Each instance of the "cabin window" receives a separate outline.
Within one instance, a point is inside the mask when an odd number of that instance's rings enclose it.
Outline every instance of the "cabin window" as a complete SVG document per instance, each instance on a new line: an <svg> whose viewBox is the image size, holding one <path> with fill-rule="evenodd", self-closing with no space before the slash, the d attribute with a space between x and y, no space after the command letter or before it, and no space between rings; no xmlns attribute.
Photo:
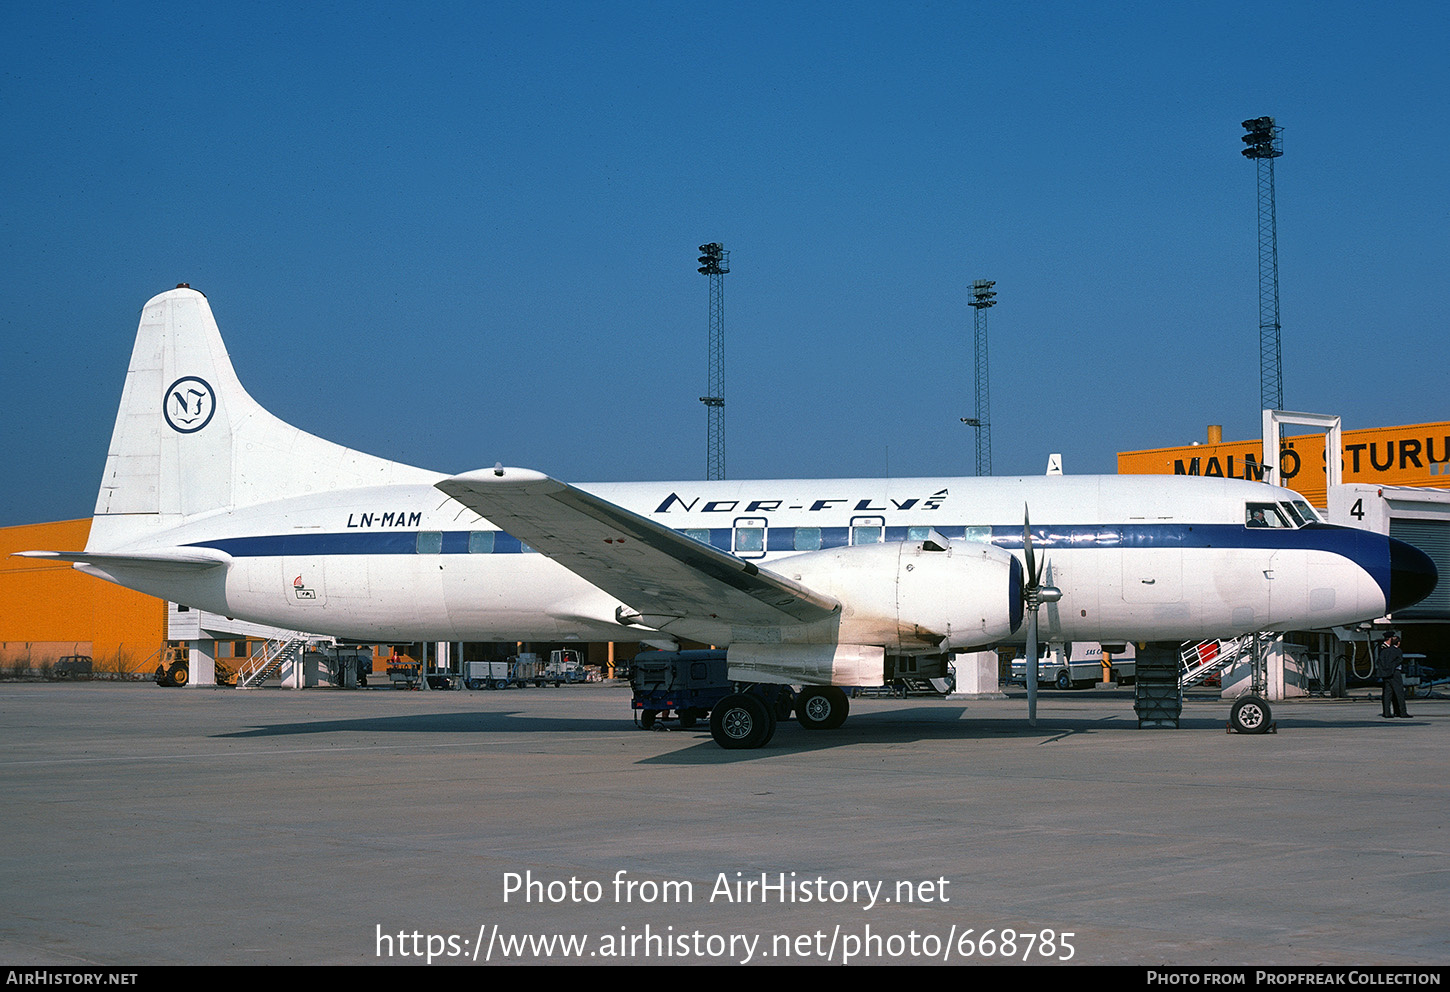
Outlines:
<svg viewBox="0 0 1450 992"><path fill-rule="evenodd" d="M852 519L851 524L850 541L851 545L880 544L884 539L884 518L876 517L860 517Z"/></svg>
<svg viewBox="0 0 1450 992"><path fill-rule="evenodd" d="M734 533L735 551L738 552L760 554L764 552L765 546L765 531L764 527L748 526L737 526Z"/></svg>
<svg viewBox="0 0 1450 992"><path fill-rule="evenodd" d="M911 542L924 541L929 537L932 529L930 526L912 526L907 528L906 539Z"/></svg>
<svg viewBox="0 0 1450 992"><path fill-rule="evenodd" d="M417 536L416 545L416 554L440 554L442 550L442 532L420 531Z"/></svg>
<svg viewBox="0 0 1450 992"><path fill-rule="evenodd" d="M732 550L738 557L753 558L763 558L767 551L767 519L759 517L738 517L733 520L732 537Z"/></svg>
<svg viewBox="0 0 1450 992"><path fill-rule="evenodd" d="M469 533L468 554L493 554L496 531L475 531Z"/></svg>
<svg viewBox="0 0 1450 992"><path fill-rule="evenodd" d="M686 528L682 533L686 536L698 542L709 545L711 542L710 530L707 528Z"/></svg>
<svg viewBox="0 0 1450 992"><path fill-rule="evenodd" d="M794 533L794 539L793 546L795 551L812 551L819 550L822 546L822 536L820 527L796 527Z"/></svg>

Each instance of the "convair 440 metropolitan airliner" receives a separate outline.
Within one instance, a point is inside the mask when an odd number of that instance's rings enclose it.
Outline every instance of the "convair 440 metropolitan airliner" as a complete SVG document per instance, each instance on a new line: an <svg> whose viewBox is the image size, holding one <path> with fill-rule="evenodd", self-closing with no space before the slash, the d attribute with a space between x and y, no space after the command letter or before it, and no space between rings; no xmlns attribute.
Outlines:
<svg viewBox="0 0 1450 992"><path fill-rule="evenodd" d="M1247 481L1159 476L731 481L570 485L528 469L497 466L449 476L363 454L293 428L262 409L237 379L206 297L181 286L151 299L144 308L85 551L25 553L71 561L85 573L183 604L246 620L362 641L630 640L660 643L688 639L725 648L731 680L804 687L794 700L799 720L810 727L839 725L847 704L840 686L881 685L901 670L943 675L948 653L1048 640L1179 642L1256 631L1324 628L1378 617L1424 598L1438 579L1427 555L1382 535L1325 524L1296 492ZM776 713L744 690L712 713L712 733L724 747L760 747L775 729Z"/></svg>

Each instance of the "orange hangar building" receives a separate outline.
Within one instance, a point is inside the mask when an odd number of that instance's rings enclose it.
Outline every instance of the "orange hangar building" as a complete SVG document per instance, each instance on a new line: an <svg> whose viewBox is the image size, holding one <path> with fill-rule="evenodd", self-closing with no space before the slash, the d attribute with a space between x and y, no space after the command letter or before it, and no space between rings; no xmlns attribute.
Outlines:
<svg viewBox="0 0 1450 992"><path fill-rule="evenodd" d="M166 636L167 608L165 601L81 574L68 563L13 557L14 552L44 547L85 547L91 519L65 521L0 528L0 670L46 671L63 658L82 655L94 659L95 672L130 673L153 671Z"/></svg>
<svg viewBox="0 0 1450 992"><path fill-rule="evenodd" d="M1323 510L1328 507L1325 449L1330 433L1315 433L1281 438L1276 466L1266 465L1262 439L1223 442L1220 428L1209 427L1207 443L1118 453L1119 474L1181 474L1264 480L1268 467L1277 467L1277 483L1300 492L1313 505ZM1432 423L1341 432L1341 482L1348 485L1363 484L1378 487L1450 488L1450 422Z"/></svg>

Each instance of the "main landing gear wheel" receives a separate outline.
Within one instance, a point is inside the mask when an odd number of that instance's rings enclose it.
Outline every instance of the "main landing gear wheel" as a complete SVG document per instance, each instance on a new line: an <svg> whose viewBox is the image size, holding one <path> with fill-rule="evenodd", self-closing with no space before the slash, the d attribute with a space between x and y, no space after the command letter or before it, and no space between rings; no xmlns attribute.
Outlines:
<svg viewBox="0 0 1450 992"><path fill-rule="evenodd" d="M771 707L763 700L757 696L746 693L737 693L726 697L713 710L710 718L711 734L717 744L726 749L753 749L761 747L771 739L776 728L776 720Z"/></svg>
<svg viewBox="0 0 1450 992"><path fill-rule="evenodd" d="M1229 719L1229 727L1233 732L1245 734L1264 734L1270 732L1272 726L1271 711L1268 702L1257 696L1244 696L1236 701L1231 708Z"/></svg>
<svg viewBox="0 0 1450 992"><path fill-rule="evenodd" d="M797 720L805 728L811 730L829 730L839 728L848 716L849 704L844 691L834 686L814 686L805 688L798 694L796 704Z"/></svg>

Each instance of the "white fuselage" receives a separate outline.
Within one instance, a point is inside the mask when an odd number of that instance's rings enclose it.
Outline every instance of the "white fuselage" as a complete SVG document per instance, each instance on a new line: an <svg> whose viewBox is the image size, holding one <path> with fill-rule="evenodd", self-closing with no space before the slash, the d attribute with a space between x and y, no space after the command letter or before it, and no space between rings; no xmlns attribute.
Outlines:
<svg viewBox="0 0 1450 992"><path fill-rule="evenodd" d="M956 543L992 543L1021 557L1023 516L1030 511L1034 547L1045 562L1043 581L1062 590L1061 600L1042 608L1041 636L1053 640L1182 640L1259 630L1326 627L1384 613L1387 592L1359 532L1324 526L1256 531L1245 525L1245 504L1296 500L1297 493L1242 481L1110 476L1067 477L615 483L578 488L828 594L845 590L843 625L852 621L851 577L828 566L832 549L878 543L909 548L931 528ZM148 537L132 547L202 547L224 552L229 562L202 575L146 575L146 591L202 609L273 625L365 640L642 640L659 633L615 621L622 603L542 554L534 553L429 484L331 490L209 515ZM840 641L884 643L890 652L922 649L894 641L890 630L835 631ZM731 629L725 626L683 632L722 645L731 643ZM135 586L138 578L91 566L89 571ZM803 577L791 559L810 567Z"/></svg>

